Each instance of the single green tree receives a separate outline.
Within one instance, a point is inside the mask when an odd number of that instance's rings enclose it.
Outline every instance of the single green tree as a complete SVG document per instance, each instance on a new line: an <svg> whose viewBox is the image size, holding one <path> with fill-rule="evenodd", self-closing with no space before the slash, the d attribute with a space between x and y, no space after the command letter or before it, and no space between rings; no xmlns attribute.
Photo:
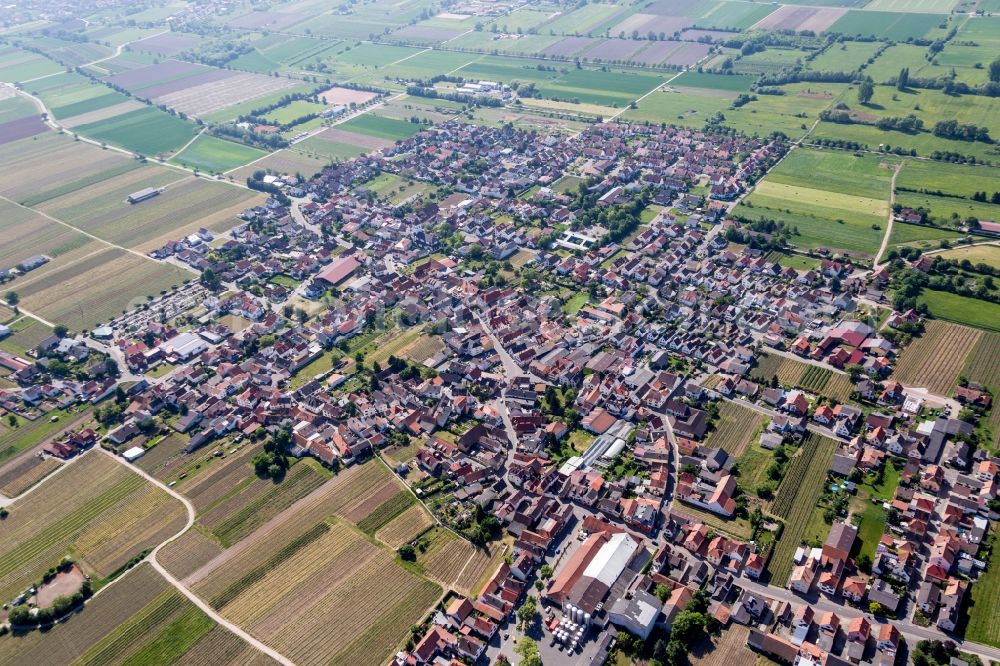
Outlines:
<svg viewBox="0 0 1000 666"><path fill-rule="evenodd" d="M859 84L858 93L858 99L860 103L867 104L872 99L874 92L874 87L871 81L865 80Z"/></svg>

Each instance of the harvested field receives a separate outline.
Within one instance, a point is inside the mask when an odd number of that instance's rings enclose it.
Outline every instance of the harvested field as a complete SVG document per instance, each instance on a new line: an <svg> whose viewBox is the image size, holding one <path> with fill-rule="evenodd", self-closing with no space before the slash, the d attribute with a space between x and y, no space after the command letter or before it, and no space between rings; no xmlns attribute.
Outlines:
<svg viewBox="0 0 1000 666"><path fill-rule="evenodd" d="M847 8L806 7L785 5L753 25L750 29L765 30L792 30L796 31L811 30L818 33L827 29L847 12Z"/></svg>
<svg viewBox="0 0 1000 666"><path fill-rule="evenodd" d="M98 325L109 321L131 307L145 301L145 297L170 288L194 277L192 273L168 264L160 263L115 249L108 249L92 254L85 259L57 270L52 270L43 277L21 284L18 292L25 307L49 320L64 324L74 330L91 330Z"/></svg>
<svg viewBox="0 0 1000 666"><path fill-rule="evenodd" d="M134 100L127 101L73 116L61 121L60 124L67 128L73 128L79 126L106 120L122 114L137 110L143 108L143 104Z"/></svg>
<svg viewBox="0 0 1000 666"><path fill-rule="evenodd" d="M374 92L365 91L335 86L317 95L321 100L327 104L336 105L349 105L353 103L360 105L373 99L377 96Z"/></svg>
<svg viewBox="0 0 1000 666"><path fill-rule="evenodd" d="M157 560L165 568L176 578L183 579L222 553L223 549L219 544L195 528L188 530L184 535L167 545L158 553Z"/></svg>
<svg viewBox="0 0 1000 666"><path fill-rule="evenodd" d="M33 455L25 458L12 467L8 468L0 477L0 493L9 498L16 497L33 486L63 465L58 460L48 457L41 459Z"/></svg>
<svg viewBox="0 0 1000 666"><path fill-rule="evenodd" d="M721 448L734 457L739 457L754 438L759 432L764 422L765 417L753 410L730 401L723 401L719 408L719 420L714 431L706 438L705 446Z"/></svg>
<svg viewBox="0 0 1000 666"><path fill-rule="evenodd" d="M106 578L136 554L162 541L179 530L186 521L182 505L158 488L146 483L141 477L99 451L91 451L61 473L60 483L45 485L10 506L10 515L4 522L4 538L0 546L0 598L10 598L60 560L71 547L85 572Z"/></svg>
<svg viewBox="0 0 1000 666"><path fill-rule="evenodd" d="M893 377L907 386L927 388L932 393L949 396L971 350L975 348L984 332L972 328L933 320L926 320L924 334L912 341L901 354L894 370Z"/></svg>
<svg viewBox="0 0 1000 666"><path fill-rule="evenodd" d="M433 524L433 520L422 506L414 504L378 530L374 535L378 539L393 549L411 541Z"/></svg>
<svg viewBox="0 0 1000 666"><path fill-rule="evenodd" d="M324 130L311 138L327 141L356 145L368 150L373 151L392 146L394 141L372 135L348 131L337 127L331 127Z"/></svg>

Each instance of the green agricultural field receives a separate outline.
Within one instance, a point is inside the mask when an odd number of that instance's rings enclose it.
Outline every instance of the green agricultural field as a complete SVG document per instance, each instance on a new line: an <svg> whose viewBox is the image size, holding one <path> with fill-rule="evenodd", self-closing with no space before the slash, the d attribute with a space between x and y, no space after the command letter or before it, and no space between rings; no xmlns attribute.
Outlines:
<svg viewBox="0 0 1000 666"><path fill-rule="evenodd" d="M918 303L926 305L933 316L938 319L965 325L988 331L1000 332L1000 305L990 302L961 296L947 292L924 289L918 299Z"/></svg>
<svg viewBox="0 0 1000 666"><path fill-rule="evenodd" d="M234 119L242 115L248 114L253 110L265 107L278 102L283 96L303 92L309 92L316 88L315 84L307 84L303 83L292 87L234 105L229 106L224 109L204 115L202 119L208 122L222 122Z"/></svg>
<svg viewBox="0 0 1000 666"><path fill-rule="evenodd" d="M79 134L93 139L122 147L149 156L170 152L181 147L196 135L196 130L193 124L170 115L154 107L149 107L125 113L119 116L74 128Z"/></svg>
<svg viewBox="0 0 1000 666"><path fill-rule="evenodd" d="M768 135L777 130L794 139L804 136L822 111L836 103L843 95L847 88L846 84L824 83L782 85L785 95L768 95L758 94L757 99L735 109L722 110L726 118L723 124L748 134Z"/></svg>
<svg viewBox="0 0 1000 666"><path fill-rule="evenodd" d="M1000 191L1000 168L913 160L907 160L896 181L897 192L904 189L932 192L938 192L970 198L976 192L985 191L991 194L995 191Z"/></svg>
<svg viewBox="0 0 1000 666"><path fill-rule="evenodd" d="M256 148L206 135L201 135L181 152L174 156L170 162L214 173L221 173L264 157L267 153Z"/></svg>
<svg viewBox="0 0 1000 666"><path fill-rule="evenodd" d="M336 67L343 65L353 65L372 68L380 68L408 57L414 56L421 52L421 49L393 45L364 43L356 46L348 45L331 57L330 62Z"/></svg>
<svg viewBox="0 0 1000 666"><path fill-rule="evenodd" d="M64 69L53 61L39 55L25 51L17 50L0 57L0 81L13 83L26 81L40 77L58 73Z"/></svg>
<svg viewBox="0 0 1000 666"><path fill-rule="evenodd" d="M582 34L599 34L602 28L624 20L627 9L624 13L622 8L613 4L591 3L564 11L556 18L545 25L545 31L551 30L557 34L573 34L579 31Z"/></svg>
<svg viewBox="0 0 1000 666"><path fill-rule="evenodd" d="M844 42L832 44L808 64L809 70L851 72L857 70L866 64L869 59L874 55L881 44L877 42Z"/></svg>
<svg viewBox="0 0 1000 666"><path fill-rule="evenodd" d="M963 237L960 233L928 226L908 224L896 221L893 225L893 229L890 238L890 247L916 247L922 249L931 249L939 247L939 241L944 240L953 241Z"/></svg>
<svg viewBox="0 0 1000 666"><path fill-rule="evenodd" d="M3 123L38 114L38 110L32 102L20 96L0 100L0 123Z"/></svg>
<svg viewBox="0 0 1000 666"><path fill-rule="evenodd" d="M749 55L737 58L734 63L733 70L739 74L759 75L776 72L805 63L804 59L810 52L797 49L784 49L770 48Z"/></svg>
<svg viewBox="0 0 1000 666"><path fill-rule="evenodd" d="M996 535L994 534L987 541L979 553L979 558L987 561L988 565L986 570L971 587L971 598L968 609L968 621L964 629L964 639L1000 648L1000 624L996 621L1000 613L1000 560L996 547Z"/></svg>
<svg viewBox="0 0 1000 666"><path fill-rule="evenodd" d="M415 52L408 55L413 55L393 65L382 68L381 72L386 76L404 78L414 78L426 80L438 75L447 74L464 75L464 67L480 60L486 56L459 52L443 51L426 51L419 53Z"/></svg>
<svg viewBox="0 0 1000 666"><path fill-rule="evenodd" d="M826 32L839 33L850 36L872 37L903 41L922 37L932 30L948 16L929 14L910 14L886 11L848 11L848 12L834 23Z"/></svg>
<svg viewBox="0 0 1000 666"><path fill-rule="evenodd" d="M891 172L874 156L857 156L844 152L801 149L794 151L773 170L736 209L735 214L750 219L772 219L783 221L798 232L790 238L793 245L810 249L823 247L865 255L873 255L880 244L888 215L888 188Z"/></svg>
<svg viewBox="0 0 1000 666"><path fill-rule="evenodd" d="M371 113L366 113L339 124L335 127L342 130L354 132L392 141L408 138L418 133L423 127L417 124L385 117Z"/></svg>
<svg viewBox="0 0 1000 666"><path fill-rule="evenodd" d="M297 100L271 111L266 114L266 120L276 125L285 125L291 123L304 116L311 114L319 114L327 108L326 105L304 100Z"/></svg>
<svg viewBox="0 0 1000 666"><path fill-rule="evenodd" d="M956 0L874 0L865 7L869 10L877 10L890 12L913 13L929 13L946 14L950 12L956 4Z"/></svg>
<svg viewBox="0 0 1000 666"><path fill-rule="evenodd" d="M986 220L996 220L1000 215L1000 205L973 201L969 199L930 195L908 192L897 193L897 201L900 205L913 208L922 208L929 211L928 218L935 223L942 225L948 225L957 220L965 220L970 217Z"/></svg>
<svg viewBox="0 0 1000 666"><path fill-rule="evenodd" d="M701 128L709 118L718 112L727 112L737 93L699 88L676 88L672 85L657 91L637 103L637 108L626 110L622 117L627 120L636 121L647 121L655 123L667 123L686 127Z"/></svg>
<svg viewBox="0 0 1000 666"><path fill-rule="evenodd" d="M708 89L733 92L747 92L754 81L754 76L736 74L732 75L701 73L693 71L686 71L671 81L671 86Z"/></svg>

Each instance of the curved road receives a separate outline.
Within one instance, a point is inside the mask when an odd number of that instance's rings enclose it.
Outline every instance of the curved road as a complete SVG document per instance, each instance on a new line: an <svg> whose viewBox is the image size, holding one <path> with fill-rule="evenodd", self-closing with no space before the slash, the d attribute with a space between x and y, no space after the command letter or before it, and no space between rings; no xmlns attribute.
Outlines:
<svg viewBox="0 0 1000 666"><path fill-rule="evenodd" d="M150 564L170 584L218 624L224 627L248 643L284 666L295 666L294 662L272 648L266 645L217 613L214 609L177 580L158 562L157 555L163 547L178 539L194 525L196 514L193 504L186 498L144 471L105 449L97 447L98 450L168 493L184 505L188 516L185 526L178 532L155 547L148 557Z"/></svg>

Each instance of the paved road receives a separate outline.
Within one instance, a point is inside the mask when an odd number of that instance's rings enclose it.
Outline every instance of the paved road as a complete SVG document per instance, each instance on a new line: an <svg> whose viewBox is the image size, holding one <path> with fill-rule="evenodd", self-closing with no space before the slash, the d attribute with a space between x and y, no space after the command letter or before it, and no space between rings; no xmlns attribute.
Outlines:
<svg viewBox="0 0 1000 666"><path fill-rule="evenodd" d="M515 377L522 376L526 376L530 378L533 383L539 383L548 384L550 383L530 371L522 370L518 364L512 358L481 314L477 312L475 316L492 342L494 349L500 358L504 373L508 383Z"/></svg>
<svg viewBox="0 0 1000 666"><path fill-rule="evenodd" d="M737 584L747 590L789 603L798 604L808 603L817 611L828 611L836 613L842 620L865 616L875 626L883 624L870 615L857 608L833 601L823 596L802 597L786 589L770 586L744 579L740 579ZM914 624L908 619L891 621L907 639L911 645L920 640L950 640L956 643L962 651L968 652L989 660L1000 661L1000 649L966 641L944 633L934 627L921 627Z"/></svg>

